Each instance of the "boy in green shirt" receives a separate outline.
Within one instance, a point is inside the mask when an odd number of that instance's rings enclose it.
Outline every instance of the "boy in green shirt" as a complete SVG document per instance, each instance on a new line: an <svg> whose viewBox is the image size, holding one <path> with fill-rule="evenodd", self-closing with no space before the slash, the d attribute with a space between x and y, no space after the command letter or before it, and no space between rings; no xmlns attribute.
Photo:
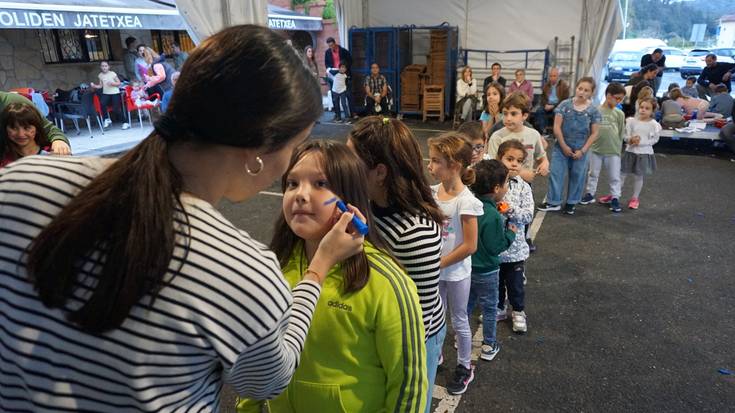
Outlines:
<svg viewBox="0 0 735 413"><path fill-rule="evenodd" d="M594 196L596 191L600 170L605 164L609 176L610 194L599 198L599 203L609 204L611 211L618 213L622 210L619 204L621 189L620 173L621 169L621 154L625 129L625 114L616 106L624 99L626 92L622 84L614 82L609 84L605 92L606 97L599 109L602 116L598 138L591 147L588 182L585 194L580 203L584 205L596 202Z"/></svg>
<svg viewBox="0 0 735 413"><path fill-rule="evenodd" d="M469 187L483 204L484 214L478 217L478 235L477 250L472 256L472 267L471 284L468 303L468 316L478 301L482 307L483 339L480 358L487 361L491 361L501 349L496 337L496 315L498 309L499 271L500 261L498 255L510 247L516 237L515 228L512 224L506 224L506 220L498 211L497 203L502 200L508 190L508 169L500 162L496 160L482 160L474 165L476 176L475 182Z"/></svg>

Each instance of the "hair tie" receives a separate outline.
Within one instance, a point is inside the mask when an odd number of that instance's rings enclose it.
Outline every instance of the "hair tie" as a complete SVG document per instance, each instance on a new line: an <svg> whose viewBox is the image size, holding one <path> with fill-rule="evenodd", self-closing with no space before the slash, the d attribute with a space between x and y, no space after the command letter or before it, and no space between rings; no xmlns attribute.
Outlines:
<svg viewBox="0 0 735 413"><path fill-rule="evenodd" d="M156 132L168 142L170 142L176 139L176 137L181 135L181 129L174 117L168 114L164 113L160 117L154 124L154 128Z"/></svg>
<svg viewBox="0 0 735 413"><path fill-rule="evenodd" d="M386 117L383 117L383 123L384 125L388 125L390 121L390 118Z"/></svg>

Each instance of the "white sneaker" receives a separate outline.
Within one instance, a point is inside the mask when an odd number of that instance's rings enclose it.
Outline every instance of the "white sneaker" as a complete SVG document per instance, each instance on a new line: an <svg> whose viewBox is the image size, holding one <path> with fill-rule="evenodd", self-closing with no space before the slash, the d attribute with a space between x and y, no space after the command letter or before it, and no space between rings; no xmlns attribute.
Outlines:
<svg viewBox="0 0 735 413"><path fill-rule="evenodd" d="M496 316L496 321L502 321L507 319L507 304L504 309L500 310L497 311Z"/></svg>
<svg viewBox="0 0 735 413"><path fill-rule="evenodd" d="M519 334L523 334L527 332L527 328L526 315L524 311L512 311L512 331Z"/></svg>
<svg viewBox="0 0 735 413"><path fill-rule="evenodd" d="M124 130L126 130L130 128L130 124L128 123L123 123L122 128Z"/></svg>
<svg viewBox="0 0 735 413"><path fill-rule="evenodd" d="M105 119L104 119L103 123L105 128L109 127L112 123L111 119L107 118Z"/></svg>

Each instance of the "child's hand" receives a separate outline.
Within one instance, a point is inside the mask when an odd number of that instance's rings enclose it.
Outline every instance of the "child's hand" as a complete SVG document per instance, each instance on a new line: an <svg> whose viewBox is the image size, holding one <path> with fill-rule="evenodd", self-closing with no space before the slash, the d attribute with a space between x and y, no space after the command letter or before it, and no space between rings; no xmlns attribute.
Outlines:
<svg viewBox="0 0 735 413"><path fill-rule="evenodd" d="M636 135L632 137L631 137L629 141L629 143L633 146L635 146L639 144L640 142L640 136Z"/></svg>
<svg viewBox="0 0 735 413"><path fill-rule="evenodd" d="M548 165L544 164L538 167L536 171L537 174L543 176L547 176L549 173L549 169Z"/></svg>
<svg viewBox="0 0 735 413"><path fill-rule="evenodd" d="M508 225L508 230L509 228L512 232L517 233L518 231L518 229L514 224L510 223Z"/></svg>
<svg viewBox="0 0 735 413"><path fill-rule="evenodd" d="M561 146L561 147L563 154L567 157L572 157L574 153L570 147L567 145L565 144Z"/></svg>

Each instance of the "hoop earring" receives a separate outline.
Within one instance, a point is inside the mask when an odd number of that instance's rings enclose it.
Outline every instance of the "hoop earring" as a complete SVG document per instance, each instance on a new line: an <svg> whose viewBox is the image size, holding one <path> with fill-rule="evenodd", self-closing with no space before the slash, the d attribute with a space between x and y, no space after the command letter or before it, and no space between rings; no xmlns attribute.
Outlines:
<svg viewBox="0 0 735 413"><path fill-rule="evenodd" d="M260 157L255 158L260 167L255 171L250 170L246 161L245 165L245 169L248 175L252 176L256 176L260 173L261 173L264 167L264 163Z"/></svg>

